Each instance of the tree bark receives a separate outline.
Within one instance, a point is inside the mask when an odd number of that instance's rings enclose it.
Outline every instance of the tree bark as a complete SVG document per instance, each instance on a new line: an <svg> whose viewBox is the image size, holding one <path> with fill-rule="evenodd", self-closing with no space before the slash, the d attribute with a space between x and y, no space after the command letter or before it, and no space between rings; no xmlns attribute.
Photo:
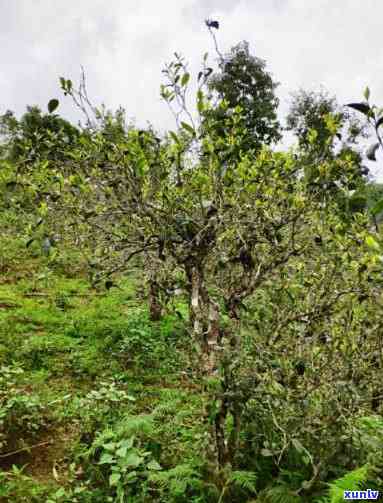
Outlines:
<svg viewBox="0 0 383 503"><path fill-rule="evenodd" d="M221 356L221 350L220 343L221 339L220 314L219 305L209 295L205 285L202 268L194 264L186 270L190 287L190 319L193 338L197 343L201 353L201 368L202 374L206 377L218 376ZM223 376L221 389L208 400L211 402L219 401L219 409L214 418L214 424L211 431L213 447L210 454L214 456L216 464L221 468L227 464L229 460L229 453L228 442L226 438L226 422L229 409L229 403L227 395L225 393L225 379ZM208 425L208 411L206 411L206 419Z"/></svg>
<svg viewBox="0 0 383 503"><path fill-rule="evenodd" d="M219 306L214 300L210 298L205 286L202 268L194 265L188 269L188 275L191 291L190 306L190 319L193 337L200 349L202 364L202 371L205 376L209 376L216 375L218 369L220 329L219 322Z"/></svg>
<svg viewBox="0 0 383 503"><path fill-rule="evenodd" d="M150 321L160 321L162 314L162 306L160 300L160 289L158 284L155 279L151 278L149 280L149 305Z"/></svg>

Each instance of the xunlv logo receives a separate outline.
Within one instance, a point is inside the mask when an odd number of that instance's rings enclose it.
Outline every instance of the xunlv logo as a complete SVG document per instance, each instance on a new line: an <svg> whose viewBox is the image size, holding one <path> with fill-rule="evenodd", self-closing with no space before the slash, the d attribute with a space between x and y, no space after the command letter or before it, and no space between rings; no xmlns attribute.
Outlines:
<svg viewBox="0 0 383 503"><path fill-rule="evenodd" d="M377 500L379 495L379 491L376 491L369 489L362 491L353 491L345 490L344 492L344 496L343 496L345 500Z"/></svg>

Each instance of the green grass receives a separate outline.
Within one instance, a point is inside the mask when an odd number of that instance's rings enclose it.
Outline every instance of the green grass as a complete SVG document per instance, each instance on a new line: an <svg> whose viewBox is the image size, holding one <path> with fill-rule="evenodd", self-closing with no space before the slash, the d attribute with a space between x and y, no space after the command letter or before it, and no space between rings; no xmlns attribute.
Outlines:
<svg viewBox="0 0 383 503"><path fill-rule="evenodd" d="M119 279L120 289L92 289L82 268L80 256L70 252L61 252L60 258L51 263L39 253L35 245L26 250L24 237L13 237L10 229L0 240L0 250L6 250L1 259L0 296L0 368L12 371L12 386L0 388L0 414L5 411L8 419L19 413L17 427L4 423L3 432L5 439L0 455L0 501L105 501L105 493L95 485L91 491L74 472L85 468L84 454L104 428L113 428L117 432L145 415L151 418L152 430L141 439L154 452L161 450L170 464L187 452L192 452L196 432L200 427L192 410L199 410L201 399L197 391L192 388L182 390L181 371L185 364L184 345L185 327L177 316L168 315L159 323L150 323L146 306L136 293L141 278L132 274ZM93 473L91 464L86 469Z"/></svg>

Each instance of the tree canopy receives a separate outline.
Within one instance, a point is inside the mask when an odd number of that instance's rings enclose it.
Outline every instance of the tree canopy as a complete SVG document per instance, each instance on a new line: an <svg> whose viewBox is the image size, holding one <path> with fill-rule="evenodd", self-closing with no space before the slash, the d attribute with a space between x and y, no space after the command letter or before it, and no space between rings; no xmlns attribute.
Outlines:
<svg viewBox="0 0 383 503"><path fill-rule="evenodd" d="M233 113L238 106L242 111L243 128L244 132L243 149L247 151L251 149L258 151L265 145L269 145L281 139L281 129L277 117L278 100L275 94L277 84L267 71L265 61L251 54L248 42L244 41L232 48L228 54L219 58L218 70L212 73L208 80L208 89L214 101L214 105L207 115L211 122L208 126L220 136L226 137L225 122Z"/></svg>

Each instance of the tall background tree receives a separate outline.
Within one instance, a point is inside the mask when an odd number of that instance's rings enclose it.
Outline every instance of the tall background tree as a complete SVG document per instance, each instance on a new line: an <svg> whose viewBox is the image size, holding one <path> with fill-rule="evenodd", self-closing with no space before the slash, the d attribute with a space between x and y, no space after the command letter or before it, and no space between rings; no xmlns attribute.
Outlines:
<svg viewBox="0 0 383 503"><path fill-rule="evenodd" d="M365 162L361 146L366 134L364 126L354 113L339 105L335 98L322 89L318 92L301 90L293 95L289 112L286 118L286 129L294 134L298 143L297 156L300 166L300 171L306 178L309 190L317 193L318 197L324 201L335 200L344 210L346 215L354 211L361 211L367 207L367 200L364 193L369 179L369 170Z"/></svg>
<svg viewBox="0 0 383 503"><path fill-rule="evenodd" d="M218 70L211 73L207 81L208 88L213 105L205 114L205 122L211 134L213 131L218 137L227 138L228 134L227 122L232 118L235 110L241 109L242 113L241 118L242 122L243 136L241 144L242 151L251 151L258 152L263 146L271 145L281 139L281 130L277 115L278 99L275 93L277 84L267 70L265 61L251 54L248 42L244 41L233 47L224 57L219 52Z"/></svg>
<svg viewBox="0 0 383 503"><path fill-rule="evenodd" d="M15 163L26 159L29 163L42 159L55 160L63 159L63 150L67 149L74 146L79 137L80 133L78 129L69 122L53 112L43 113L39 107L35 106L28 106L26 111L19 120L12 111L8 111L0 117L0 132L1 140L0 153L1 157Z"/></svg>

